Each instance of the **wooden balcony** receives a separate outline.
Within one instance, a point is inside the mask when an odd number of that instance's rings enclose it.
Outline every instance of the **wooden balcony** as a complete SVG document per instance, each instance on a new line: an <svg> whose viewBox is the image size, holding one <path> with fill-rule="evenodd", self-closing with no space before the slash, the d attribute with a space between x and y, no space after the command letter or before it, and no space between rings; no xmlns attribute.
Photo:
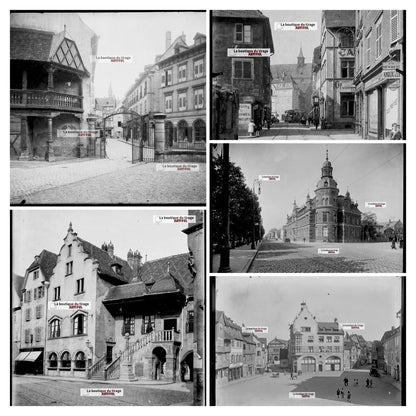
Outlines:
<svg viewBox="0 0 416 416"><path fill-rule="evenodd" d="M12 89L10 92L10 105L11 109L37 109L56 110L81 113L83 112L83 97L81 96L66 94L53 91L43 90L26 90Z"/></svg>

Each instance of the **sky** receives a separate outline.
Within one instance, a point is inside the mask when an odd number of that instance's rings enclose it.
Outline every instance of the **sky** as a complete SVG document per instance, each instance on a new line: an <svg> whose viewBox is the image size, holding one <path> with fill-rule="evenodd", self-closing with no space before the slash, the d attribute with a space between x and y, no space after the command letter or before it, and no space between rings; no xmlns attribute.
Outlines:
<svg viewBox="0 0 416 416"><path fill-rule="evenodd" d="M133 57L133 64L101 64L97 63L95 75L95 97L107 97L110 81L116 98L122 100L128 89L143 70L145 65L154 64L156 55L162 54L165 50L166 31L171 31L172 42L183 33L186 35L186 41L188 45L193 44L193 38L197 32L206 34L206 12L171 12L121 13L79 13L81 19L99 36L98 47L98 55L127 55Z"/></svg>
<svg viewBox="0 0 416 416"><path fill-rule="evenodd" d="M123 259L127 259L128 249L139 250L145 260L146 254L148 261L176 254L188 252L187 235L180 231L187 228L185 223L169 224L153 224L153 215L188 215L188 211L183 209L155 210L70 210L62 209L58 210L14 210L12 235L13 243L13 272L22 275L32 262L35 256L45 249L58 254L68 230L69 223L72 222L73 229L79 237L99 247L106 241L107 245L111 239L114 246L114 254Z"/></svg>
<svg viewBox="0 0 416 416"><path fill-rule="evenodd" d="M264 10L262 11L269 19L272 31L273 41L275 52L271 59L271 64L296 64L301 45L306 63L312 63L313 51L315 47L319 46L320 42L321 20L321 10L314 10L310 11L302 10L274 10L272 11ZM275 28L275 24L281 22L317 23L317 30L312 31L298 30L282 30Z"/></svg>
<svg viewBox="0 0 416 416"><path fill-rule="evenodd" d="M397 327L400 323L395 314L401 309L401 277L346 276L308 276L304 277L292 276L244 276L230 277L216 277L216 310L221 310L239 325L243 323L247 326L267 326L269 330L267 336L269 341L276 337L283 339L289 339L289 328L299 311L301 302L305 301L310 312L320 321L332 322L336 317L340 323L365 323L365 330L347 332L362 334L367 341L380 340L384 332L393 326Z"/></svg>
<svg viewBox="0 0 416 416"><path fill-rule="evenodd" d="M230 160L242 168L248 186L252 189L254 180L260 175L280 175L280 182L262 182L259 200L262 211L263 225L267 233L271 228L281 228L286 222L286 216L292 212L294 199L299 207L305 203L307 192L313 199L315 188L321 176L321 170L327 147L333 170L333 177L338 184L339 195L345 195L348 188L352 199L359 203L358 208L363 212L375 212L378 222L386 222L390 219L403 221L403 144L313 144L309 143L299 144L281 143L277 144L230 144ZM386 202L386 208L365 209L365 202Z"/></svg>

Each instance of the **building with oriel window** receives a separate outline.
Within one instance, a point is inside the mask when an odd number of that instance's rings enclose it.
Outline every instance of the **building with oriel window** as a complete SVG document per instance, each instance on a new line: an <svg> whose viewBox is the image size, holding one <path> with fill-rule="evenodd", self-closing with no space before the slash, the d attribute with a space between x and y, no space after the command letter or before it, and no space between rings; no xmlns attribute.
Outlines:
<svg viewBox="0 0 416 416"><path fill-rule="evenodd" d="M320 117L324 119L324 126L331 128L353 128L355 120L355 88L353 83L355 63L355 10L325 10L322 12L321 29L320 62L319 75L315 74L315 79L319 79L319 86L314 85L315 90L313 94L319 97L320 109Z"/></svg>
<svg viewBox="0 0 416 416"><path fill-rule="evenodd" d="M321 169L321 177L316 186L315 195L312 199L308 192L304 205L298 207L295 200L293 205L292 214L287 216L287 221L283 228L284 239L288 239L292 241L312 242L316 241L329 242L347 242L360 241L361 235L361 213L358 208L358 204L352 200L348 189L345 195L340 195L338 185L333 176L333 168L331 163L328 158L328 150L325 159Z"/></svg>
<svg viewBox="0 0 416 416"><path fill-rule="evenodd" d="M356 117L357 131L363 138L378 139L404 139L404 82L403 78L404 62L404 33L405 11L401 10L356 10L356 66L354 80L357 112Z"/></svg>
<svg viewBox="0 0 416 416"><path fill-rule="evenodd" d="M336 318L331 322L321 322L316 319L308 309L306 302L301 302L301 309L290 326L289 355L290 368L293 373L306 373L340 371L344 369L344 332Z"/></svg>
<svg viewBox="0 0 416 416"><path fill-rule="evenodd" d="M95 62L92 58L97 54L98 36L74 13L11 13L10 50L11 79L10 102L10 157L22 160L42 160L53 161L57 158L76 158L96 155L96 137L79 136L79 130L95 130L94 104L94 84Z"/></svg>
<svg viewBox="0 0 416 416"><path fill-rule="evenodd" d="M20 346L18 356L14 358L16 373L33 373L42 374L43 372L45 357L45 348L47 337L45 330L47 317L47 299L48 289L53 271L57 261L57 255L47 250L43 250L40 254L35 256L35 258L31 265L27 268L21 287L22 300L20 314L21 323L17 323L13 328L18 328L20 332Z"/></svg>

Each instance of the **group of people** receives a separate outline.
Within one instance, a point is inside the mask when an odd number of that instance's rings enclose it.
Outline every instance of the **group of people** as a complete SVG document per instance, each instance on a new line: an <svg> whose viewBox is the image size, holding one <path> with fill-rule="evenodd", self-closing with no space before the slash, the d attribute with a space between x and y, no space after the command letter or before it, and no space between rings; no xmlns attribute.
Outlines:
<svg viewBox="0 0 416 416"><path fill-rule="evenodd" d="M403 236L397 237L399 236L393 236L393 237L391 241L391 247L392 249L396 249L396 243L399 243L399 248L403 248L404 242Z"/></svg>
<svg viewBox="0 0 416 416"><path fill-rule="evenodd" d="M345 386L340 389L339 387L336 392L338 400L339 398L344 399L346 394L347 397L347 401L351 403L351 393L349 389L345 394L344 387L349 387L349 380L346 376L343 381ZM366 380L366 388L372 388L373 386L373 380L368 378ZM352 381L354 382L353 386L359 386L359 380L360 379L356 378Z"/></svg>

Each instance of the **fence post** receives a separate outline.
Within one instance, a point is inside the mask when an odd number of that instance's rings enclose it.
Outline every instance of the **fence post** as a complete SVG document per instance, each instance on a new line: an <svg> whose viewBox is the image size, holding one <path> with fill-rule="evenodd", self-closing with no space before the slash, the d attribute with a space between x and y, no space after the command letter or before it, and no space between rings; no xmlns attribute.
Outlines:
<svg viewBox="0 0 416 416"><path fill-rule="evenodd" d="M164 150L165 146L165 125L164 121L167 115L159 113L154 113L151 120L152 124L152 128L154 128L155 152L155 161L163 159Z"/></svg>

